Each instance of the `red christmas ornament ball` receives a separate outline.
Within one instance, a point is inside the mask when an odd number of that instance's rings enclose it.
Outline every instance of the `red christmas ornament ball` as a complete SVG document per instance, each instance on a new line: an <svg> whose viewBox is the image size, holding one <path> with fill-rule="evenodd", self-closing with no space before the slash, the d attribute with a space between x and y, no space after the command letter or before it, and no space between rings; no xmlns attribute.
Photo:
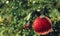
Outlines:
<svg viewBox="0 0 60 36"><path fill-rule="evenodd" d="M26 23L28 24L25 24L23 28L27 30L28 29L30 28L30 24Z"/></svg>
<svg viewBox="0 0 60 36"><path fill-rule="evenodd" d="M45 35L49 33L52 27L52 21L46 16L40 16L38 17L34 20L33 25L32 25L35 32L41 35Z"/></svg>

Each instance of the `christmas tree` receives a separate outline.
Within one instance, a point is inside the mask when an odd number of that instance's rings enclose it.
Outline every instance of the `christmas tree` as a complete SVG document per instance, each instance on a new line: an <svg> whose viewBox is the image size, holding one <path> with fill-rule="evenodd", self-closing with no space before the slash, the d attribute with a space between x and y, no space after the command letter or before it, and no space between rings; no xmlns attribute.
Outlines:
<svg viewBox="0 0 60 36"><path fill-rule="evenodd" d="M40 16L41 15L43 15L47 17L51 20L52 26L50 32L45 36L60 36L60 0L0 0L0 36L42 36L40 33L40 35L35 32L32 26L35 19L36 18ZM46 26L47 26L47 25L46 24Z"/></svg>

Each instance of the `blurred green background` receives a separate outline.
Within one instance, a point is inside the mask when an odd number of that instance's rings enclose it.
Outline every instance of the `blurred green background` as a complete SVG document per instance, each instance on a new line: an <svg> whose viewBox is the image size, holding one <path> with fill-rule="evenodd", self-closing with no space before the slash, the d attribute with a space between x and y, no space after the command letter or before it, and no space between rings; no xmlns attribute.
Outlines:
<svg viewBox="0 0 60 36"><path fill-rule="evenodd" d="M52 29L50 33L46 35L49 36L60 36L60 0L0 0L0 36L41 36L34 32L34 31L32 27L32 26L34 19L42 14L43 14L51 19L53 24L52 25ZM30 26L29 29L24 29L25 24L27 24L29 22L30 25L28 26Z"/></svg>

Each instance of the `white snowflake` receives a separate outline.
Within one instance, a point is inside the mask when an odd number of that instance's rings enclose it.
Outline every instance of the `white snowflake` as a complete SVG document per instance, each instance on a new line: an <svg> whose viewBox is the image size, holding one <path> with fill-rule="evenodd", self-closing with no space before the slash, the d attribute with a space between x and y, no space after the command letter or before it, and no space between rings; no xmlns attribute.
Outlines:
<svg viewBox="0 0 60 36"><path fill-rule="evenodd" d="M37 1L33 1L33 5L35 2Z"/></svg>
<svg viewBox="0 0 60 36"><path fill-rule="evenodd" d="M10 3L8 2L10 1L6 1L6 4Z"/></svg>
<svg viewBox="0 0 60 36"><path fill-rule="evenodd" d="M37 9L38 13L40 10L41 9Z"/></svg>

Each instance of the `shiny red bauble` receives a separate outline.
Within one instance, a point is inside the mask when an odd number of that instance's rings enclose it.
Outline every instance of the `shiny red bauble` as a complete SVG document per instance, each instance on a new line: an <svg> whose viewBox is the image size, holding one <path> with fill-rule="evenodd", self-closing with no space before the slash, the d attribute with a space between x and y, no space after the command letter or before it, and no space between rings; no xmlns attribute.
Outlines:
<svg viewBox="0 0 60 36"><path fill-rule="evenodd" d="M46 16L40 16L36 18L35 19L32 26L35 32L41 35L45 35L49 33L52 27L52 23L51 19L50 19Z"/></svg>
<svg viewBox="0 0 60 36"><path fill-rule="evenodd" d="M25 24L23 28L27 30L30 28L30 24L26 23L28 24Z"/></svg>

